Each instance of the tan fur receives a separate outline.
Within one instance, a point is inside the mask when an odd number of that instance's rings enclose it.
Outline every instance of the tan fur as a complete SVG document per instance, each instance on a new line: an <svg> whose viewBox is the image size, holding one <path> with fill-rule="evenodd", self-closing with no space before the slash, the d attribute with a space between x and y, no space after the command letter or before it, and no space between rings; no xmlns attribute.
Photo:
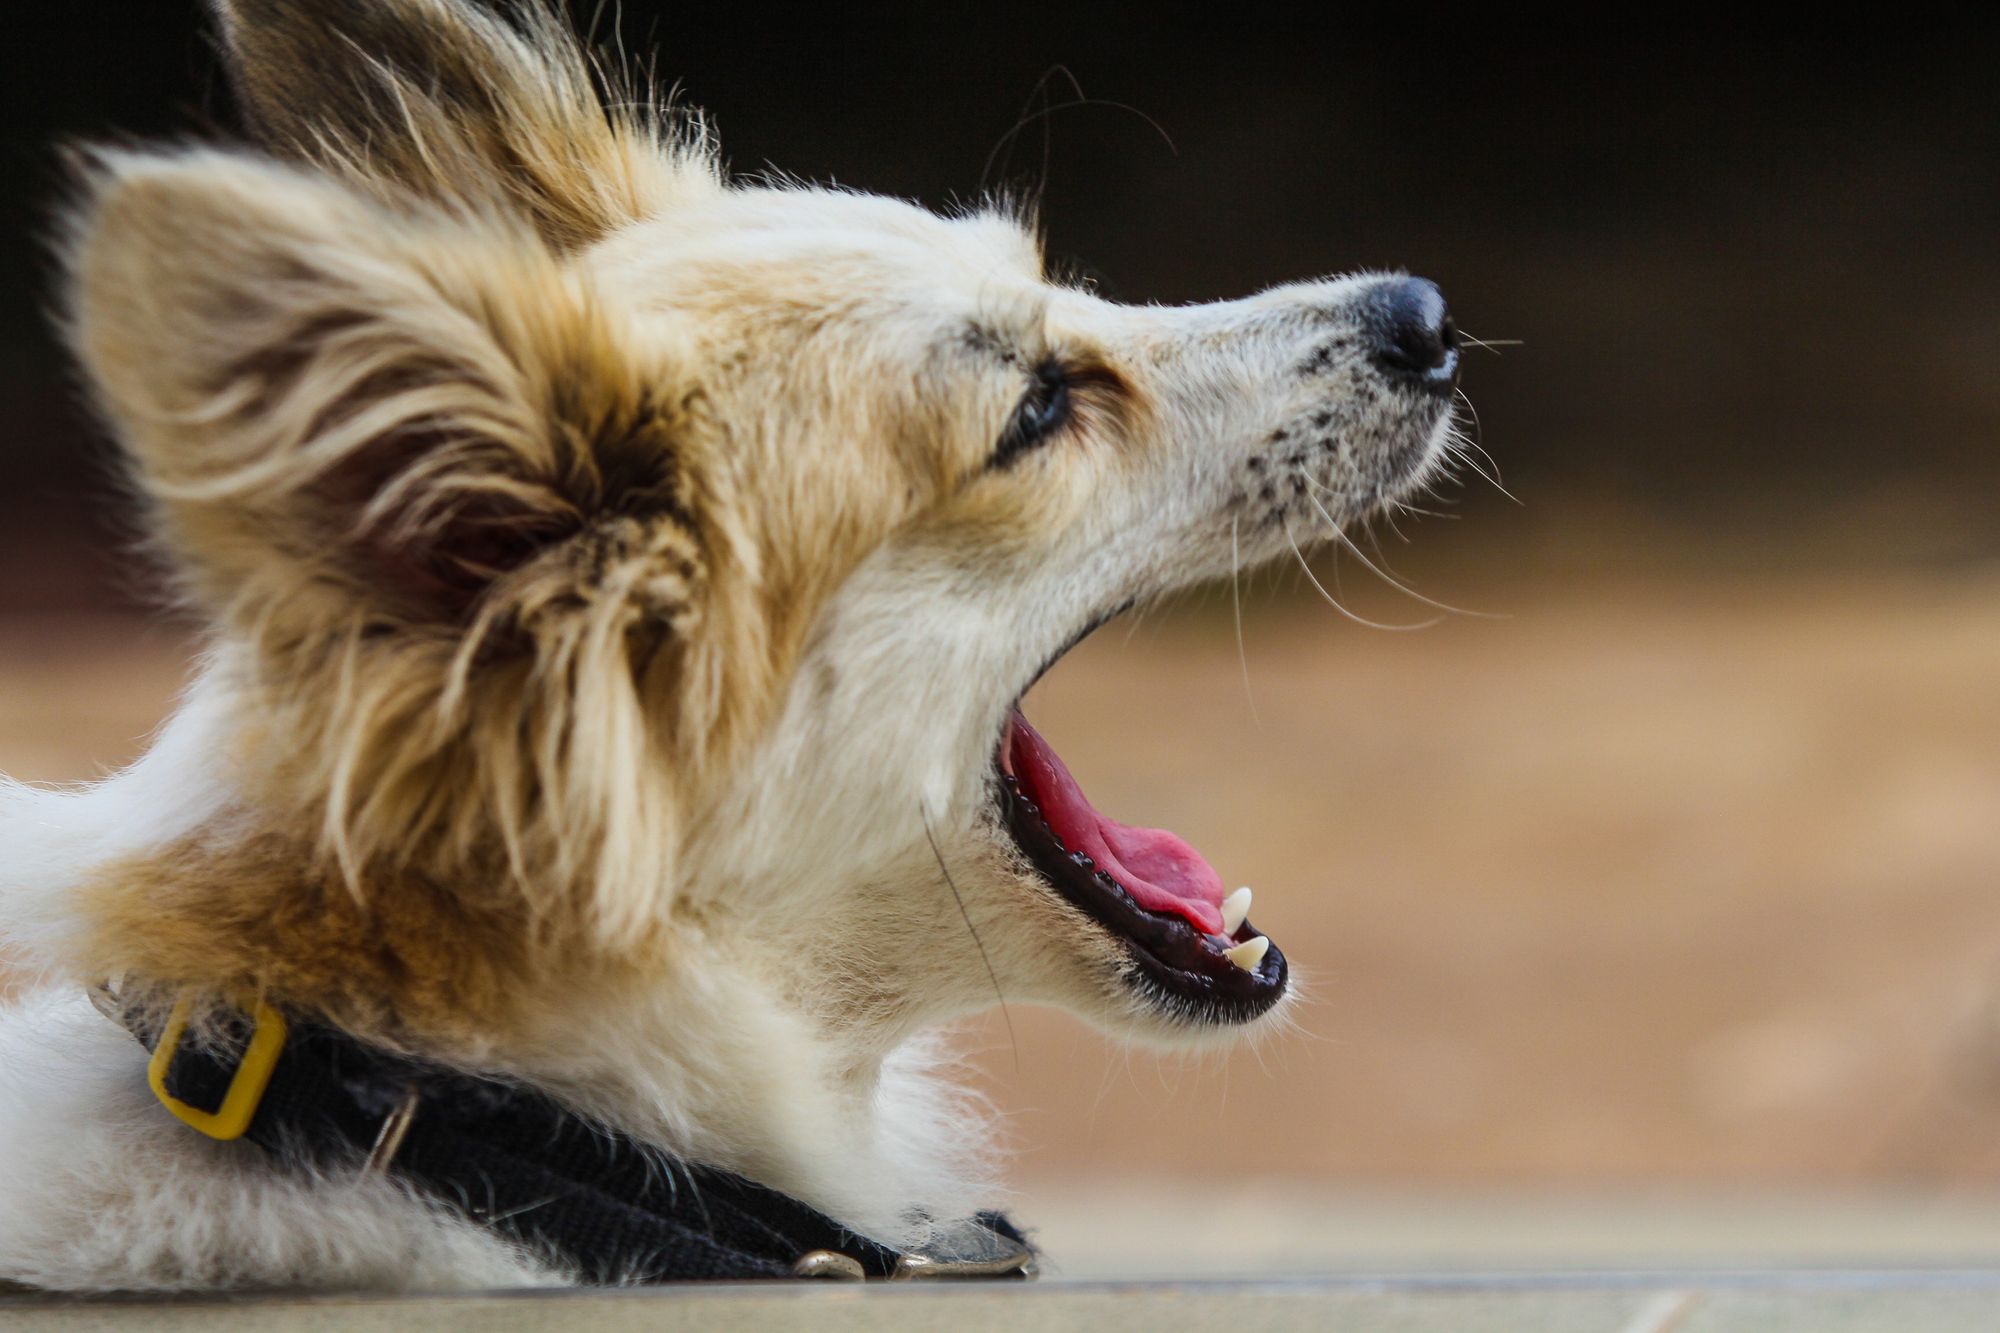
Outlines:
<svg viewBox="0 0 2000 1333"><path fill-rule="evenodd" d="M0 782L2 943L70 990L122 976L150 998L263 999L430 1058L532 1083L662 1148L788 1190L857 1229L909 1242L986 1198L977 1112L923 1068L929 1030L1002 997L1061 1006L1119 1032L1184 1042L1269 1022L1148 986L1131 945L1057 890L1002 829L994 758L1014 700L1076 636L1120 608L1281 556L1423 484L1451 425L1443 397L1390 376L1364 346L1381 277L1305 282L1210 307L1124 307L1046 280L1035 238L1004 211L948 217L860 193L726 181L701 136L589 61L552 12L533 4L506 21L465 0L215 0L257 146L91 155L68 250L70 335L124 451L173 585L207 642L183 708L135 769L75 795ZM165 1222L136 1201L128 1234L87 1247L60 1173L0 1208L0 1269L76 1286L351 1278L364 1260L324 1261L311 1194L153 1139L159 1107L123 1104L93 1131L92 1189L119 1190L120 1159L150 1152L147 1190L179 1172L209 1173L218 1221ZM376 1263L378 1225L430 1235L402 1197L361 1189L337 1251ZM998 447L1051 366L1074 407L1046 440L1017 454ZM463 1259L454 1239L430 1270L485 1282L514 1258ZM0 1110L0 1151L29 1152L45 1116ZM0 1057L37 1035L0 1017Z"/></svg>
<svg viewBox="0 0 2000 1333"><path fill-rule="evenodd" d="M325 168L360 189L392 200L413 192L465 208L523 215L559 250L593 242L633 219L657 212L713 168L690 133L675 131L657 112L649 91L612 66L594 67L558 15L532 4L519 8L514 23L449 0L408 0L392 5L351 4L330 34L325 13L283 0L232 0L217 7L244 111L270 148Z"/></svg>
<svg viewBox="0 0 2000 1333"><path fill-rule="evenodd" d="M575 947L538 938L536 921L511 894L472 902L461 888L445 889L412 871L373 883L363 904L337 878L301 872L300 846L278 837L260 837L217 846L192 841L123 865L106 866L90 883L85 904L98 933L86 947L93 955L117 960L145 989L165 999L186 996L240 1006L261 998L292 1003L304 996L333 1023L403 1049L448 1049L460 1058L488 1052L516 1030L542 979L575 965Z"/></svg>
<svg viewBox="0 0 2000 1333"><path fill-rule="evenodd" d="M673 442L698 406L677 400L674 384L531 239L503 223L389 214L278 168L201 159L164 166L114 164L78 272L82 307L111 312L82 328L83 350L128 429L142 492L153 498L163 542L180 556L187 592L233 644L245 711L242 755L277 829L319 828L318 850L360 895L385 861L451 882L513 882L540 909L583 914L576 926L617 936L651 914L630 886L670 882L674 775L701 767L679 762L672 722L701 708L645 709L641 692L666 693L704 673L684 660L689 637L730 577L726 546L701 531L691 506L701 506ZM187 308L215 311L214 325L164 350L155 333Z"/></svg>

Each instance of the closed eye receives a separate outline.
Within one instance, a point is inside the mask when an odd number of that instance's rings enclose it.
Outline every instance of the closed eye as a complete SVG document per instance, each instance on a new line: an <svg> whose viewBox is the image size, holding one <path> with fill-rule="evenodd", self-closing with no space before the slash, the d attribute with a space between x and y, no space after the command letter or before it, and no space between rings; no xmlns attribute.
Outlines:
<svg viewBox="0 0 2000 1333"><path fill-rule="evenodd" d="M1017 458L1053 437L1071 420L1074 411L1071 375L1061 363L1051 358L1036 367L1032 383L1016 407L997 443L987 467L993 469L1006 467Z"/></svg>

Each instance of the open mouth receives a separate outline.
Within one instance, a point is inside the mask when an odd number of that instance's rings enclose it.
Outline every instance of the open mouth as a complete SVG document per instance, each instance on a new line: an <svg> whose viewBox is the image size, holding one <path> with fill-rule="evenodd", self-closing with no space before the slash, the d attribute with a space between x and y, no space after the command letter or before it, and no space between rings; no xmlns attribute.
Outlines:
<svg viewBox="0 0 2000 1333"><path fill-rule="evenodd" d="M1280 949L1248 924L1249 889L1226 893L1218 874L1192 846L1168 830L1132 827L1106 817L1090 803L1060 758L1017 709L1011 712L998 749L999 799L1006 827L1028 861L1049 885L1120 941L1134 966L1134 978L1166 1005L1197 1021L1222 1024L1246 1022L1268 1010L1285 992L1288 966Z"/></svg>

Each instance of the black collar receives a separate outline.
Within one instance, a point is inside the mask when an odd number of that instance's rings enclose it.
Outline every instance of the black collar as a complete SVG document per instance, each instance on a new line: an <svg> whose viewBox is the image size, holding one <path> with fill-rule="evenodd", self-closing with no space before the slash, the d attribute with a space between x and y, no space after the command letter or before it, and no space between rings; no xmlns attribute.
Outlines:
<svg viewBox="0 0 2000 1333"><path fill-rule="evenodd" d="M247 1138L281 1164L389 1172L453 1212L507 1237L538 1258L593 1284L801 1277L1032 1277L1035 1254L1021 1233L1000 1214L982 1214L918 1251L903 1252L850 1232L808 1204L729 1172L677 1159L566 1108L532 1088L448 1070L363 1044L339 1030L259 1006L254 1016L229 1010L204 1024L202 1041L184 1040L185 1004L165 1019L125 1004L106 986L92 998L153 1052L148 1078L166 1110L213 1138Z"/></svg>

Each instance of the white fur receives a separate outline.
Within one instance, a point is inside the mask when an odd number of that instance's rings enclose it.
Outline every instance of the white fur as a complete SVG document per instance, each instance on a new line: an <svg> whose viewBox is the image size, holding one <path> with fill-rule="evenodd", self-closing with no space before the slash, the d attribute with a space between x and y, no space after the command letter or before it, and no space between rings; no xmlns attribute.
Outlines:
<svg viewBox="0 0 2000 1333"><path fill-rule="evenodd" d="M994 998L1061 1005L1115 1032L1183 1042L1218 1032L1135 988L1123 946L1025 870L991 820L993 753L1007 710L1040 664L1107 611L1306 546L1423 482L1449 428L1443 405L1387 391L1352 344L1369 276L1291 285L1241 301L1187 308L1121 307L1044 281L1032 237L997 213L945 219L896 201L800 186L727 186L694 169L651 210L565 259L564 284L588 293L632 345L707 358L698 382L736 447L705 480L715 495L766 494L769 514L846 504L841 475L889 473L919 435L956 491L875 541L822 601L770 713L741 759L695 794L668 884L625 885L670 928L668 954L644 980L579 974L551 983L526 1031L426 1053L462 1066L525 1079L681 1157L742 1172L897 1244L994 1202L995 1130L949 1074L936 1033ZM250 1145L208 1143L167 1117L146 1092L141 1048L84 1000L74 956L76 891L95 868L227 823L259 799L254 766L237 752L245 646L226 636L147 756L127 772L78 792L0 786L0 948L33 985L0 1019L0 1276L60 1289L289 1285L454 1288L561 1282L566 1276L382 1181L279 1173ZM1127 423L1050 444L1007 470L981 469L1036 357L1075 347L1115 363L1142 409ZM122 168L174 191L224 184L309 235L323 189L272 167L164 158ZM754 583L782 540L727 553ZM998 535L950 517L962 512L1023 516ZM969 329L1011 350L1004 356L966 347ZM1296 461L1286 439L1327 441Z"/></svg>

